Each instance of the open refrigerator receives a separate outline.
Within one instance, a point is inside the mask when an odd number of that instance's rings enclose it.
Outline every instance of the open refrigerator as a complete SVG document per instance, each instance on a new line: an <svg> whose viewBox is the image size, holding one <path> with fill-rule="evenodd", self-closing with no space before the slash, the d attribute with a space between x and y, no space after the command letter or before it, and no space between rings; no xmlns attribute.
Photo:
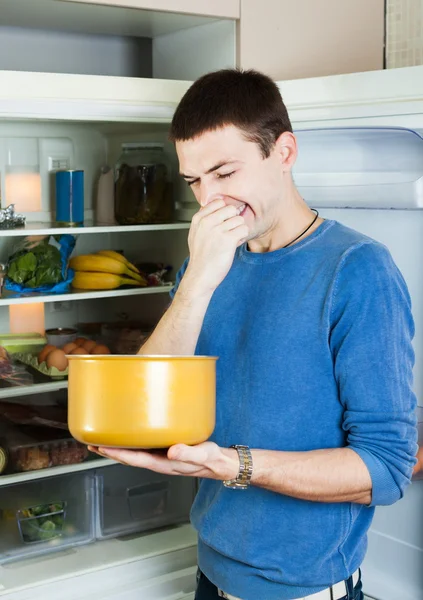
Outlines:
<svg viewBox="0 0 423 600"><path fill-rule="evenodd" d="M0 188L5 201L9 175L22 169L37 174L38 205L26 213L26 230L0 230L0 262L4 261L22 236L75 234L77 255L109 248L123 252L131 261L150 261L172 265L170 281L186 256L189 216L196 209L188 187L179 179L177 160L167 135L173 111L192 79L207 71L235 65L235 22L183 15L116 8L109 15L103 6L74 5L72 27L80 26L93 41L96 35L112 35L149 37L153 44L144 73L126 73L123 59L116 76L68 72L49 72L32 64L26 69L13 70L1 64L0 79ZM187 520L196 485L184 477L172 480L119 465L105 459L92 459L81 462L0 476L0 597L16 600L57 598L58 589L63 600L81 598L188 600L194 597L196 562L196 535ZM423 288L420 282L420 251L423 245L423 67L284 82L279 84L297 135L300 155L293 176L305 200L326 218L334 218L387 244L404 275L412 296L416 326L415 390L422 409ZM164 224L104 225L96 224L96 188L101 166L116 164L123 142L161 143L171 166L173 190L177 213L185 218ZM423 596L423 483L416 479L398 505L378 508L369 536L369 549L363 568L364 593L377 600L420 600ZM168 305L171 282L160 287L19 297L0 297L0 334L9 331L11 312L42 305L46 328L141 318L153 326ZM85 227L55 228L54 222L54 170L60 165L85 170ZM0 389L1 403L49 406L66 403L66 379ZM34 519L40 516L27 509L50 506L59 535L33 540ZM38 6L50 29L66 30L64 3L44 0ZM13 3L0 3L9 35L16 41L15 27L29 27L24 13L10 9ZM48 9L54 5L59 10L52 16Z"/></svg>

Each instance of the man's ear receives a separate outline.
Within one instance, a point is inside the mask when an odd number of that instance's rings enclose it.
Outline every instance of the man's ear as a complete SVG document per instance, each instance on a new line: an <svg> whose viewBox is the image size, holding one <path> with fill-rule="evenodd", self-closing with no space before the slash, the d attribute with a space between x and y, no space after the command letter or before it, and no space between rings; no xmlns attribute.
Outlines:
<svg viewBox="0 0 423 600"><path fill-rule="evenodd" d="M292 168L297 158L298 150L296 138L294 134L290 132L283 132L276 141L275 146L275 150L278 154L284 171L291 171Z"/></svg>

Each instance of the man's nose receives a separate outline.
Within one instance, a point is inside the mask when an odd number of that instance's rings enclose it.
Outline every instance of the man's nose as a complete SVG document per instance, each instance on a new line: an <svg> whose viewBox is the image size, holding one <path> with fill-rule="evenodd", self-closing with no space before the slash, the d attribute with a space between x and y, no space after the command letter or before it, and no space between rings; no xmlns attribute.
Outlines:
<svg viewBox="0 0 423 600"><path fill-rule="evenodd" d="M198 200L201 207L207 206L210 202L216 199L222 198L222 194L220 189L220 185L218 181L215 180L206 182L202 181L200 187L200 192Z"/></svg>

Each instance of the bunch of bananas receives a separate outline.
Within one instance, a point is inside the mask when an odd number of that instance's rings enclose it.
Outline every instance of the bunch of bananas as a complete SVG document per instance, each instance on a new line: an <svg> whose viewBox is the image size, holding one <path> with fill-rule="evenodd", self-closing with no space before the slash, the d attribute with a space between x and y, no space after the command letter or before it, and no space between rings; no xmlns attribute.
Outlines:
<svg viewBox="0 0 423 600"><path fill-rule="evenodd" d="M115 289L125 285L131 285L144 287L147 286L147 281L139 272L137 268L122 255L117 252L110 250L102 250L96 254L82 255L74 257L70 260L69 265L75 272L75 276L72 283L73 288L84 290L104 290Z"/></svg>

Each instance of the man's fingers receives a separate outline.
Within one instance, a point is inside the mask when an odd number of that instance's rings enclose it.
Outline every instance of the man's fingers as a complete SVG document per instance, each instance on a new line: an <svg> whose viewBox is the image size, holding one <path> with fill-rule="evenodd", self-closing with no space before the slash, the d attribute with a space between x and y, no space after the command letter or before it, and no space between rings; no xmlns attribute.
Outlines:
<svg viewBox="0 0 423 600"><path fill-rule="evenodd" d="M223 198L217 198L211 202L206 206L200 209L194 216L192 220L195 222L200 220L205 217L225 207L226 204Z"/></svg>
<svg viewBox="0 0 423 600"><path fill-rule="evenodd" d="M164 456L143 451L112 448L102 448L104 447L98 449L99 453L104 456L125 464L157 471L165 473L171 473L173 470L170 461Z"/></svg>
<svg viewBox="0 0 423 600"><path fill-rule="evenodd" d="M202 467L207 468L210 457L210 450L212 447L210 444L204 443L198 445L190 446L183 444L178 444L169 448L167 455L170 460L180 462L187 463Z"/></svg>

